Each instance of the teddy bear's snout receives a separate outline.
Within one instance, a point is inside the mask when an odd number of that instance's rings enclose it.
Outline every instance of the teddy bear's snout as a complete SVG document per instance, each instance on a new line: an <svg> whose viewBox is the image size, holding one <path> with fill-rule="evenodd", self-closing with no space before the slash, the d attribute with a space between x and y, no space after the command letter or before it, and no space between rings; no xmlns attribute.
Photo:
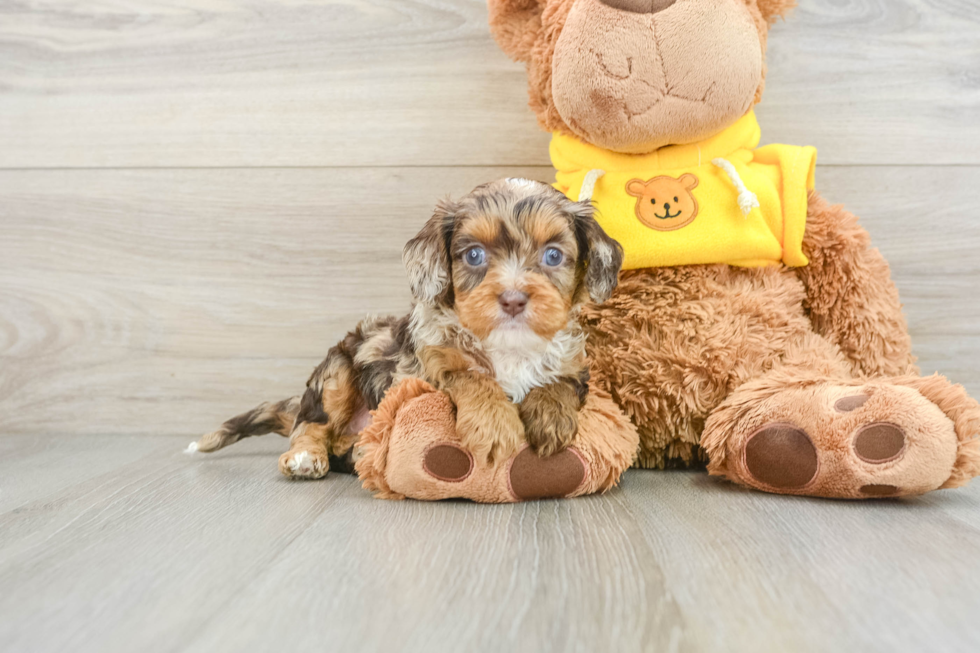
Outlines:
<svg viewBox="0 0 980 653"><path fill-rule="evenodd" d="M613 8L634 13L644 13L653 14L668 8L676 2L676 0L599 0L604 4Z"/></svg>

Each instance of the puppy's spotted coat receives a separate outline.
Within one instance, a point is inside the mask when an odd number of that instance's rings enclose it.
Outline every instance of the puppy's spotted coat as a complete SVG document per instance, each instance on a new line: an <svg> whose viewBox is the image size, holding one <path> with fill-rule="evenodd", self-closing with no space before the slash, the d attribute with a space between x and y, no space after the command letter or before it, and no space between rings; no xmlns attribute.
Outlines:
<svg viewBox="0 0 980 653"><path fill-rule="evenodd" d="M193 451L214 451L248 436L274 432L291 437L290 450L280 458L280 471L290 477L319 478L328 472L332 460L349 462L356 435L371 422L369 411L377 407L389 387L405 377L421 377L449 395L457 409L457 428L467 449L490 462L508 458L527 441L539 455L549 455L567 446L577 428L577 412L589 391L583 332L577 322L580 306L588 300L603 302L616 287L623 249L605 234L593 217L594 209L588 202L573 202L548 185L524 179L506 179L482 185L457 202L442 201L420 233L405 246L403 254L415 303L409 316L366 319L333 348L311 376L303 396L262 405L227 422L189 447Z"/></svg>

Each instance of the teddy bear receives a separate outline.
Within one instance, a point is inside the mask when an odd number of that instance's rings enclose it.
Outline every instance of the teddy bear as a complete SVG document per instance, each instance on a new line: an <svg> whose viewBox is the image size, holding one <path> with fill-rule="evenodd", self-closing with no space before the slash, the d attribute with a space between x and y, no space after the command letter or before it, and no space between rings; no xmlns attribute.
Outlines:
<svg viewBox="0 0 980 653"><path fill-rule="evenodd" d="M612 398L640 434L635 464L644 468L706 466L709 472L764 492L844 498L898 497L963 485L980 472L980 406L960 387L937 375L921 376L914 365L909 334L887 263L851 212L828 203L815 189L815 148L786 145L759 146L760 128L753 109L763 96L767 31L794 3L790 0L488 0L490 29L505 54L526 65L530 102L541 128L553 134L550 149L558 188L575 200L592 199L602 228L625 248L624 270L612 299L585 311L593 389Z"/></svg>

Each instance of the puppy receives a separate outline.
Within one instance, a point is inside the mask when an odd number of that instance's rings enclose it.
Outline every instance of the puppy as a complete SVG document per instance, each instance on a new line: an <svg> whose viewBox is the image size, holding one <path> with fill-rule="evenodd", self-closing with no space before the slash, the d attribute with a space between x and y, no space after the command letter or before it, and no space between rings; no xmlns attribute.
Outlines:
<svg viewBox="0 0 980 653"><path fill-rule="evenodd" d="M457 408L456 425L464 444L474 455L491 463L511 457L526 441L538 455L548 456L566 447L577 431L577 413L587 395L589 374L585 358L585 336L576 319L584 301L605 301L616 286L623 255L619 244L607 236L594 218L594 207L588 202L573 202L547 184L523 179L505 179L480 186L457 202L442 201L418 235L406 244L403 254L415 303L408 316L366 319L333 348L313 373L302 396L260 406L230 420L189 447L189 451L215 451L242 438L272 432L291 437L290 450L279 459L280 472L289 477L320 478L331 468L349 470L354 442L390 386L407 377L421 377L448 395Z"/></svg>

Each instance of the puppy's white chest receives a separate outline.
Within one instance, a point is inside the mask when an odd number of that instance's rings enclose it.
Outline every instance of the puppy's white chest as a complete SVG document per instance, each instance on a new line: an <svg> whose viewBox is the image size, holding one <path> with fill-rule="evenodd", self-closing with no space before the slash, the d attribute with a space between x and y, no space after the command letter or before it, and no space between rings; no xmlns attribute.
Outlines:
<svg viewBox="0 0 980 653"><path fill-rule="evenodd" d="M545 352L528 352L513 350L498 350L490 352L490 357L494 367L495 378L508 397L515 403L520 403L532 388L545 385L554 379L555 374L548 372L544 363Z"/></svg>
<svg viewBox="0 0 980 653"><path fill-rule="evenodd" d="M563 362L569 353L569 340L564 333L549 341L544 339L527 329L494 331L483 344L493 366L495 379L510 399L516 403L521 402L532 388L552 383L559 375Z"/></svg>

